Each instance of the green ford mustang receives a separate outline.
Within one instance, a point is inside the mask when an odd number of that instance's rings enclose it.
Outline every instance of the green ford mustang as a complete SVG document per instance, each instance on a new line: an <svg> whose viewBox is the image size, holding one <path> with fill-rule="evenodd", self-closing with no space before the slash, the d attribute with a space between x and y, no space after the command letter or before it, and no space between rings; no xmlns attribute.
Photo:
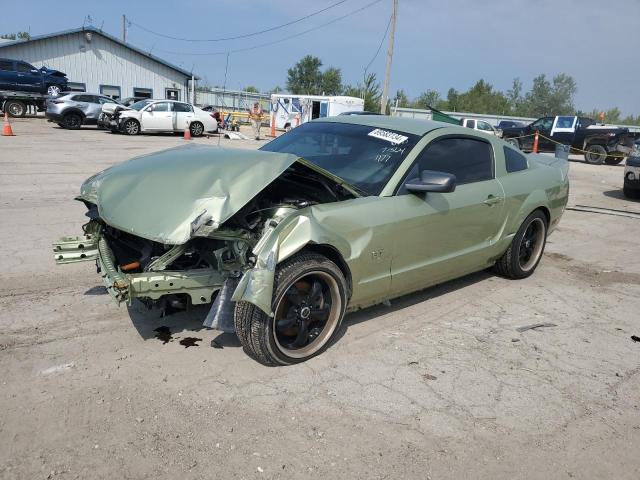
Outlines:
<svg viewBox="0 0 640 480"><path fill-rule="evenodd" d="M129 304L135 299L165 309L212 303L204 325L237 334L246 352L262 364L281 365L304 361L328 347L346 313L490 267L503 276L518 279L531 275L541 259L547 235L556 227L568 200L568 162L547 156L522 154L498 138L448 124L382 116L348 116L307 123L253 151L192 145L139 157L110 168L86 180L77 199L85 203L90 221L83 226L84 236L62 238L53 245L57 264L94 259L107 289L117 301Z"/></svg>

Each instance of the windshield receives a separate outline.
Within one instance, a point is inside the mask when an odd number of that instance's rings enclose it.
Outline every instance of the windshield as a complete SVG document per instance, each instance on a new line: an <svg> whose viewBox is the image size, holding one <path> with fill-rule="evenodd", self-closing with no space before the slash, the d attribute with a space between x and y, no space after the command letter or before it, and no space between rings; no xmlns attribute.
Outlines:
<svg viewBox="0 0 640 480"><path fill-rule="evenodd" d="M139 111L151 102L151 100L144 100L133 103L128 107L130 108Z"/></svg>
<svg viewBox="0 0 640 480"><path fill-rule="evenodd" d="M407 155L419 140L417 135L355 124L324 122L310 122L300 126L264 145L260 150L295 154L339 177L360 190L365 194L378 195Z"/></svg>

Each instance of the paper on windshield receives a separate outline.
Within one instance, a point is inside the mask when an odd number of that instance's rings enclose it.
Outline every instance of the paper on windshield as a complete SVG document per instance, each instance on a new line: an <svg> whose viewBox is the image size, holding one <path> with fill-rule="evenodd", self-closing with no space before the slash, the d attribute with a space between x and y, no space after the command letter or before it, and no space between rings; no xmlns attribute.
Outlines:
<svg viewBox="0 0 640 480"><path fill-rule="evenodd" d="M391 131L380 129L376 129L370 132L369 132L368 136L376 138L387 141L393 144L399 144L403 143L408 140L409 137Z"/></svg>

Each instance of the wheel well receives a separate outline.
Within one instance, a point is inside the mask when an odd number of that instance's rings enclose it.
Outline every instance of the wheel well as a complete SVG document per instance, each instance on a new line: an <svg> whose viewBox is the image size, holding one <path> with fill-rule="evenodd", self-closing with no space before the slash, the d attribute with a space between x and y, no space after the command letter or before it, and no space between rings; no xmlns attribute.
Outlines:
<svg viewBox="0 0 640 480"><path fill-rule="evenodd" d="M285 123L284 127L285 129L290 126L292 125L290 124L292 123L289 122Z"/></svg>
<svg viewBox="0 0 640 480"><path fill-rule="evenodd" d="M547 223L547 228L550 224L550 212L547 207L541 206L534 210L535 211L540 210L545 216Z"/></svg>
<svg viewBox="0 0 640 480"><path fill-rule="evenodd" d="M84 120L85 116L84 113L82 111L74 109L70 109L65 111L64 110L63 117L65 117L70 114L75 114L80 115Z"/></svg>
<svg viewBox="0 0 640 480"><path fill-rule="evenodd" d="M348 286L348 298L351 298L352 288L352 278L350 270L339 251L333 246L325 244L309 244L304 247L302 251L305 251L317 253L326 257L338 266L344 276Z"/></svg>

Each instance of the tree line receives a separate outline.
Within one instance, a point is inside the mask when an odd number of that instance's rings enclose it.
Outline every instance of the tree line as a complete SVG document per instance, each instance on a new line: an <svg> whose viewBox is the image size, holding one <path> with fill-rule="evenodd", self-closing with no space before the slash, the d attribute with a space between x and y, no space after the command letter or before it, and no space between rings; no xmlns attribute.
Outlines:
<svg viewBox="0 0 640 480"><path fill-rule="evenodd" d="M599 120L601 110L594 109L590 112L579 111L574 104L574 97L577 91L577 83L573 77L565 73L561 73L549 78L544 73L535 77L530 90L525 92L522 81L517 77L512 82L511 88L504 92L497 89L483 79L478 80L471 88L463 92L450 88L444 98L437 90L427 89L415 98L409 98L403 89L398 90L387 107L387 111L394 106L425 109L433 107L439 110L512 116L538 117L554 115L574 115L587 116ZM329 95L345 95L364 98L366 111L380 111L381 86L374 73L363 74L363 80L355 85L346 85L342 83L341 70L332 66L322 70L323 62L317 57L308 54L287 71L286 89L292 94ZM640 125L640 116L628 115L624 117L618 107L604 110L606 123L615 123Z"/></svg>

